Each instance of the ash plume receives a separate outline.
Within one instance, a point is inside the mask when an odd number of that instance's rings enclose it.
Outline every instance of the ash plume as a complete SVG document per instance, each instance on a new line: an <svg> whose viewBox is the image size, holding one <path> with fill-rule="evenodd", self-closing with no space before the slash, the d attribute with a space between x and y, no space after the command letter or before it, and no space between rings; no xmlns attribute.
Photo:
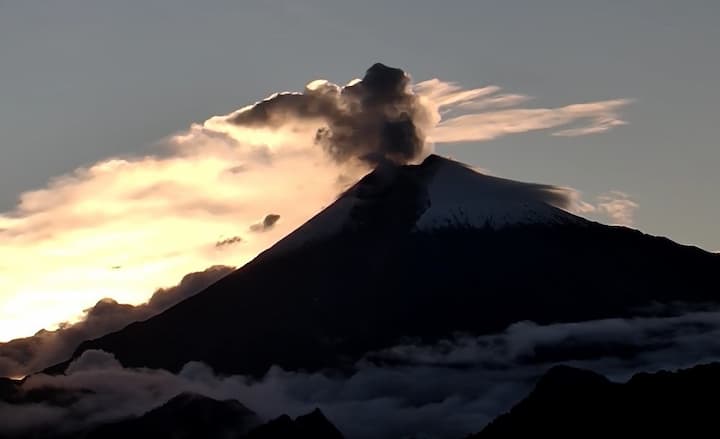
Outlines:
<svg viewBox="0 0 720 439"><path fill-rule="evenodd" d="M415 161L422 156L425 144L425 137L433 118L428 108L423 105L419 97L412 91L410 77L402 70L377 63L369 68L362 79L341 87L324 80L316 80L307 85L303 93L287 93L277 94L252 106L241 110L230 119L233 124L250 127L279 127L291 120L321 120L324 125L316 131L315 142L320 145L339 163L356 157L372 163L387 160L402 164Z"/></svg>

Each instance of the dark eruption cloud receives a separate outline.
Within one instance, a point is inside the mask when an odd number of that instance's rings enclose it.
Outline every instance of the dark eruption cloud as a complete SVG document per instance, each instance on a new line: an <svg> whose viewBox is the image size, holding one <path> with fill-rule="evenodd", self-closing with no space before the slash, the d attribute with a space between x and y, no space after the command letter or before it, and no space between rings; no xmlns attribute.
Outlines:
<svg viewBox="0 0 720 439"><path fill-rule="evenodd" d="M227 246L233 245L242 242L242 237L238 236L233 237L221 240L215 243L215 247L220 248Z"/></svg>
<svg viewBox="0 0 720 439"><path fill-rule="evenodd" d="M250 230L254 232L263 232L272 229L280 218L280 215L276 214L267 214L261 222L250 225Z"/></svg>
<svg viewBox="0 0 720 439"><path fill-rule="evenodd" d="M362 79L342 87L322 80L310 82L302 93L284 93L274 95L233 115L228 121L239 126L276 128L314 120L321 122L324 126L317 130L315 139L338 163L357 158L374 164L386 160L402 164L413 162L422 158L425 142L425 134L433 122L432 111L424 106L418 96L411 91L411 78L402 70L378 63L369 68Z"/></svg>

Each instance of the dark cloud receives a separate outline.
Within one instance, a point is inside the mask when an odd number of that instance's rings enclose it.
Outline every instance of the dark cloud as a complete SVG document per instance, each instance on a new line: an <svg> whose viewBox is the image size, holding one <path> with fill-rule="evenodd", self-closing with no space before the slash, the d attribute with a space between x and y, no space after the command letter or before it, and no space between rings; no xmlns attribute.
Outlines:
<svg viewBox="0 0 720 439"><path fill-rule="evenodd" d="M399 163L406 163L420 158L425 144L425 134L431 124L431 112L412 91L410 78L404 71L378 63L368 69L363 79L343 87L324 81L312 81L302 93L287 93L277 94L237 113L229 119L233 124L250 127L277 128L308 120L318 120L324 125L316 133L316 142L324 147L335 160L342 162L352 158L358 158L375 163L382 160L389 160Z"/></svg>
<svg viewBox="0 0 720 439"><path fill-rule="evenodd" d="M249 166L245 165L237 165L230 168L228 168L226 172L233 174L240 174L247 171Z"/></svg>
<svg viewBox="0 0 720 439"><path fill-rule="evenodd" d="M624 380L636 372L679 368L720 359L720 312L692 311L683 314L544 325L520 321L500 333L478 337L460 335L428 345L410 340L393 348L369 354L349 374L330 371L319 373L292 372L273 367L260 381L241 376L219 376L203 363L190 362L177 374L159 370L122 368L112 355L99 351L87 351L69 367L66 375L53 376L39 375L29 377L22 387L27 391L42 389L66 389L74 392L75 398L63 404L0 405L0 418L12 416L15 430L22 419L45 425L76 419L97 422L140 413L161 404L176 394L190 391L216 399L236 399L267 420L284 413L295 417L318 407L351 439L368 438L378 439L404 437L459 438L476 431L524 397L543 373L559 363L598 371L615 380Z"/></svg>
<svg viewBox="0 0 720 439"><path fill-rule="evenodd" d="M532 322L519 322L510 326L502 333L478 337L462 336L430 345L417 344L412 342L372 354L368 359L377 364L441 366L457 368L482 367L497 370L511 370L521 367L549 366L560 363L593 369L600 368L599 372L621 380L628 371L689 367L700 362L720 358L720 312L710 311L692 311L678 315L648 316L628 319L614 318L582 322L539 325Z"/></svg>
<svg viewBox="0 0 720 439"><path fill-rule="evenodd" d="M215 243L215 247L219 247L218 248L235 244L242 242L242 238L239 236L235 236L233 237L221 240Z"/></svg>
<svg viewBox="0 0 720 439"><path fill-rule="evenodd" d="M280 215L274 214L268 214L263 220L263 221L258 223L250 225L250 230L254 232L259 232L266 231L272 229L280 218Z"/></svg>
<svg viewBox="0 0 720 439"><path fill-rule="evenodd" d="M186 298L191 296L233 271L233 267L215 266L204 271L186 275L177 286L156 291L147 303L136 306L118 303L114 300L108 298L100 300L95 306L86 310L83 320L73 324L61 324L58 330L52 331L41 330L33 336L0 344L0 376L24 376L44 369L67 359L82 342L116 331L135 321L144 320L163 311Z"/></svg>

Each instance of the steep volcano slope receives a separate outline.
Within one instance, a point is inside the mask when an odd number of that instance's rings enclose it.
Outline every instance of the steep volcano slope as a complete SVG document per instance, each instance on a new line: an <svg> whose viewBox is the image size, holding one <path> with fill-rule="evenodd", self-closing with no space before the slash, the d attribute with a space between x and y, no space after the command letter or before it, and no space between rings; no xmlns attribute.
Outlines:
<svg viewBox="0 0 720 439"><path fill-rule="evenodd" d="M273 363L287 369L313 370L350 365L369 351L392 346L404 337L415 337L429 341L458 332L477 334L494 332L522 319L545 323L633 315L658 302L718 302L717 275L720 270L720 256L625 228L594 224L551 206L552 189L480 175L455 162L433 156L420 166L382 167L365 178L326 210L249 264L195 296L146 321L135 323L120 331L83 344L74 355L91 348L113 352L125 366L144 366L177 370L189 360L204 361L220 372L263 375Z"/></svg>

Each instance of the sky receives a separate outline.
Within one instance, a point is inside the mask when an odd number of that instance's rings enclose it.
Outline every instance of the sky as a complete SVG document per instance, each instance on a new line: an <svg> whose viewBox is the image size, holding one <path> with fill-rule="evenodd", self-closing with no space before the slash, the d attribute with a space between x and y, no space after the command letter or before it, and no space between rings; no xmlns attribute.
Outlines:
<svg viewBox="0 0 720 439"><path fill-rule="evenodd" d="M505 177L572 187L599 213L653 234L716 251L720 249L720 205L717 201L720 155L716 133L720 70L720 3L714 0L666 1L661 0L597 1L572 0L347 2L308 0L266 2L252 1L19 1L0 0L0 220L0 231L17 227L20 195L46 188L22 199L26 209L53 207L24 225L32 236L61 211L66 222L100 210L110 216L117 210L146 226L88 242L78 220L61 236L33 237L53 243L23 248L16 237L0 243L7 250L0 264L0 315L18 315L17 322L0 328L0 339L35 331L39 321L56 322L58 309L71 316L105 295L138 304L158 287L176 284L183 274L218 263L239 265L331 200L338 174L326 167L305 182L311 161L297 162L294 148L273 175L283 176L268 183L259 170L245 186L226 185L215 193L193 192L188 188L219 187L208 183L223 167L228 151L196 126L282 90L301 90L311 80L323 78L342 85L359 76L376 61L405 69L416 82L439 78L470 90L497 85L504 93L534 98L523 102L521 108L558 108L582 103L622 102L610 119L618 124L594 134L565 136L553 128L485 138L475 135L460 143L437 142L435 151ZM149 187L103 177L126 168L138 169L137 180L153 180L152 190L166 195L129 212L119 204L92 205L99 199L127 200L128 185L140 192ZM181 197L185 207L204 201L208 206L203 212L161 223L147 220ZM271 231L259 228L265 215L296 199L295 187L314 201L300 204ZM32 282L38 273L91 253L101 268L86 270L79 264L39 283ZM18 300L30 296L47 304L47 312L20 328L29 304ZM239 236L249 247L217 245ZM134 157L145 157L142 168L133 168ZM78 293L92 283L104 290ZM169 240L183 239L184 245L165 246ZM237 211L228 212L227 205L237 198ZM171 174L177 186L161 186ZM254 161L257 154L251 147L244 157ZM191 166L177 157L198 159ZM98 185L74 185L90 179ZM242 210L252 200L254 210ZM277 196L264 196L273 187Z"/></svg>

